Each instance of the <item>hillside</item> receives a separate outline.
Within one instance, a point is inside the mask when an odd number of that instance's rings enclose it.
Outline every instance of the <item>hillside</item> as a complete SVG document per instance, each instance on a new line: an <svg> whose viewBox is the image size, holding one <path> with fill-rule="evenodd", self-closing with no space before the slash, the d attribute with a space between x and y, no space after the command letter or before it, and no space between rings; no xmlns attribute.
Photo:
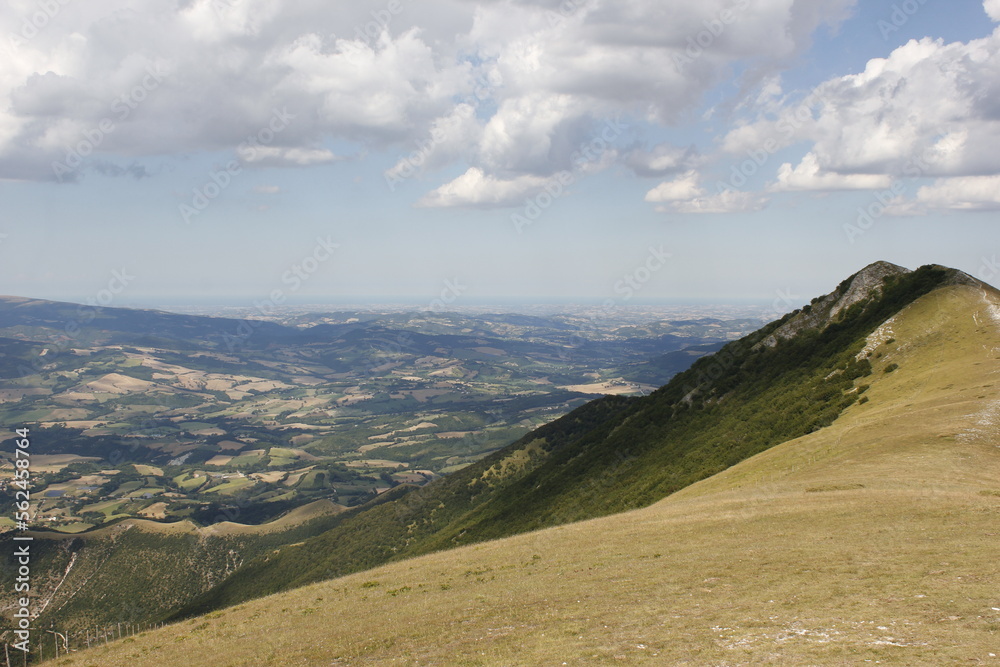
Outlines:
<svg viewBox="0 0 1000 667"><path fill-rule="evenodd" d="M976 283L957 271L930 266L911 272L879 262L846 279L834 292L815 301L826 314L818 318L808 308L791 314L699 361L660 390L644 398L607 397L590 403L522 438L519 442L433 484L347 520L302 545L252 561L180 613L178 617L205 612L264 595L424 553L646 506L779 443L813 432L832 423L843 410L864 395L872 361L860 353L869 334L912 301L949 283ZM798 332L769 345L775 334L796 326Z"/></svg>
<svg viewBox="0 0 1000 667"><path fill-rule="evenodd" d="M209 589L247 560L280 546L298 541L334 526L345 509L325 499L294 509L280 519L260 525L244 525L227 521L200 528L188 521L165 524L152 521L130 519L76 536L68 536L53 532L33 532L32 567L36 613L44 613L43 619L64 631L74 631L99 625L145 622ZM3 596L0 611L6 616L11 613L16 600L11 596ZM15 546L8 533L0 536L0 549L13 554ZM13 569L5 569L3 578L9 590L13 589Z"/></svg>
<svg viewBox="0 0 1000 667"><path fill-rule="evenodd" d="M1000 599L994 585L1000 575L1000 448L1000 405L995 398L1000 359L1000 294L971 284L950 284L931 290L869 332L866 346L856 352L872 364L864 396L826 427L773 447L644 509L436 553L254 601L98 649L72 661L105 665L187 665L195 654L203 664L660 664L779 665L876 663L902 665L995 664L1000 653Z"/></svg>

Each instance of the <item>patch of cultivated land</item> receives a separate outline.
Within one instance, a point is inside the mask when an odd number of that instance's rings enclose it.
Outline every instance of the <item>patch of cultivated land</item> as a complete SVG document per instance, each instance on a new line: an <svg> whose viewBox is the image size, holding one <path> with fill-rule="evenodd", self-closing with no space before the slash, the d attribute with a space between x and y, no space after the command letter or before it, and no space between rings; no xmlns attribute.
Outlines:
<svg viewBox="0 0 1000 667"><path fill-rule="evenodd" d="M423 315L382 313L364 322L348 314L310 315L269 343L263 329L253 344L225 354L213 350L219 341L195 332L182 322L175 328L167 315L110 310L111 319L95 321L76 349L45 355L46 366L34 374L0 379L0 422L31 428L37 455L70 452L83 456L112 456L127 479L136 463L140 475L175 478L202 468L222 473L282 471L309 460L327 473L318 484L291 489L260 478L251 498L237 497L255 507L277 499L298 503L326 497L351 505L363 503L386 484L379 475L402 465L441 472L455 470L521 437L530 427L549 422L585 402L588 397L556 386L593 383L631 373L687 336L692 344L718 335L700 324L681 321L689 314L655 309L623 312L599 327L582 315L558 315L516 323L507 316ZM0 358L37 357L68 312L63 305L32 302L49 315L31 315L20 325L17 312L0 329ZM162 480L148 486L164 489L168 520L191 516L194 506L231 500L195 481L182 488ZM62 497L50 496L37 518L54 527L77 516L76 491ZM134 326L153 327L162 345L137 347ZM114 487L85 490L88 502L116 498ZM66 475L89 474L95 468L80 458ZM143 497L122 510L133 516L154 501ZM339 325L319 337L308 328L318 323ZM39 497L47 491L43 484L64 482L37 477ZM119 316L131 322L124 333L113 327ZM749 331L760 322L745 318L737 326ZM242 450L262 447L273 453L261 457ZM35 472L56 474L58 467L37 467ZM567 345L583 336L593 345ZM13 468L2 465L0 477L10 477ZM628 391L611 380L609 392ZM342 465L371 458L375 464ZM640 328L620 326L631 321L643 322ZM16 435L8 429L0 437L8 441Z"/></svg>
<svg viewBox="0 0 1000 667"><path fill-rule="evenodd" d="M87 383L84 387L90 391L102 393L123 394L137 392L147 393L151 390L157 388L155 383L115 373L111 373L97 380Z"/></svg>
<svg viewBox="0 0 1000 667"><path fill-rule="evenodd" d="M138 512L139 515L145 518L154 519L165 519L166 517L167 503L163 502L157 502Z"/></svg>
<svg viewBox="0 0 1000 667"><path fill-rule="evenodd" d="M630 395L635 393L640 390L644 393L649 393L656 390L658 387L650 385L642 385L621 380L614 380L616 381L600 382L587 384L567 385L560 388L570 391L596 395Z"/></svg>
<svg viewBox="0 0 1000 667"><path fill-rule="evenodd" d="M993 398L1000 379L1000 335L989 313L999 300L964 286L936 291L907 308L893 323L894 340L874 347L868 401L851 407L832 426L767 451L645 509L430 555L254 601L79 655L83 664L185 666L195 654L203 664L467 665L634 664L665 665L925 665L998 664L1000 651L1000 420Z"/></svg>

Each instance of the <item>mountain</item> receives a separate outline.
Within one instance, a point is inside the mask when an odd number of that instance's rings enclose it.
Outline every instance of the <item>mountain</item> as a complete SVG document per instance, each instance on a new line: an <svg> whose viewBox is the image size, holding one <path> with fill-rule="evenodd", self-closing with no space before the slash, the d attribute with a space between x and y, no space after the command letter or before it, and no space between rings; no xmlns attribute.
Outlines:
<svg viewBox="0 0 1000 667"><path fill-rule="evenodd" d="M1000 510L1000 408L995 397L1000 358L1000 293L958 272L928 267L880 278L857 300L850 286L873 275L865 270L837 289L828 312L788 338L775 333L812 313L795 313L703 361L649 398L632 400L604 399L582 408L492 458L477 477L451 477L394 501L412 512L384 505L419 540L424 525L448 509L429 493L459 479L491 497L438 527L447 538L424 547L482 539L499 529L521 534L412 558L242 604L94 650L80 658L106 666L187 665L194 654L205 664L692 664L885 664L906 665L991 664L997 660L1000 623L998 514ZM524 530L587 513L609 513L681 484L701 466L703 479L641 509L531 532ZM322 559L312 540L262 560L256 575L271 576L268 563L290 566L293 551ZM716 422L724 422L725 439L710 435Z"/></svg>
<svg viewBox="0 0 1000 667"><path fill-rule="evenodd" d="M461 471L340 523L337 527L302 544L252 561L183 611L178 617L209 611L257 597L425 553L643 507L778 444L830 426L846 408L866 397L873 360L861 353L871 333L918 298L952 284L979 284L959 271L929 265L912 272L878 262L851 276L810 308L790 314L700 360L652 395L640 398L606 397L585 405Z"/></svg>

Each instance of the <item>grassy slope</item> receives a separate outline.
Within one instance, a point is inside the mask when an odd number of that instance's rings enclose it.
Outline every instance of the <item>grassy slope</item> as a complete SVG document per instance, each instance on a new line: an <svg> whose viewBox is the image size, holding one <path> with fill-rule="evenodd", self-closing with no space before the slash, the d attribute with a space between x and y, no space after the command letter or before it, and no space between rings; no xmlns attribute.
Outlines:
<svg viewBox="0 0 1000 667"><path fill-rule="evenodd" d="M864 337L905 304L948 277L946 273L927 268L909 275L866 309L859 307L818 335L813 331L771 349L758 346L780 323L775 323L727 347L715 357L703 359L662 389L643 399L605 398L582 407L477 464L376 509L344 521L334 529L299 546L253 561L179 614L195 615L264 595L424 553L645 506L770 447L828 424L858 396L849 393L859 375L867 371L867 362L855 363L854 356L864 343Z"/></svg>
<svg viewBox="0 0 1000 667"><path fill-rule="evenodd" d="M904 665L993 664L1000 653L1000 541L997 537L1000 514L1000 408L996 403L999 327L989 316L984 297L1000 312L1000 297L969 287L949 287L922 298L893 323L894 343L881 348L866 403L852 406L830 427L781 445L644 509L433 554L250 602L71 658L72 664L186 666L194 654L202 664L229 665L290 664L673 664L778 665L874 663ZM900 366L893 374L882 371L889 362Z"/></svg>
<svg viewBox="0 0 1000 667"><path fill-rule="evenodd" d="M36 599L52 599L39 622L47 627L50 622L65 630L75 630L85 626L122 622L146 622L162 618L165 611L184 604L222 579L243 562L271 549L297 541L330 527L344 508L325 499L305 505L270 523L250 526L225 521L207 528L198 528L188 521L167 524L130 518L115 525L75 536L52 532L34 532L32 571ZM6 561L0 573L0 582L6 590L13 590L14 569ZM14 551L8 534L0 543L9 557ZM15 602L4 598L4 606ZM77 556L69 569L73 553Z"/></svg>

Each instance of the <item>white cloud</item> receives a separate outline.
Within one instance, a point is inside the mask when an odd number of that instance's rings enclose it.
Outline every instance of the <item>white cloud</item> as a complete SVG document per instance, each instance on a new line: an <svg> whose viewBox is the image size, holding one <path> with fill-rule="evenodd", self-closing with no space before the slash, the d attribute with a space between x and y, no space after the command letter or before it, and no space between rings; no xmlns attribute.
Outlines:
<svg viewBox="0 0 1000 667"><path fill-rule="evenodd" d="M727 214L752 212L764 209L769 202L767 198L755 193L727 190L715 195L695 198L684 202L677 202L670 206L656 208L658 212L668 212L688 214Z"/></svg>
<svg viewBox="0 0 1000 667"><path fill-rule="evenodd" d="M884 208L884 214L895 217L913 217L924 216L928 214L928 209L927 207L912 200L907 200L902 195L889 198Z"/></svg>
<svg viewBox="0 0 1000 667"><path fill-rule="evenodd" d="M417 204L423 207L465 207L488 208L502 207L523 204L526 198L540 191L551 180L540 176L523 175L508 180L486 174L477 167L471 167L461 176L425 195Z"/></svg>
<svg viewBox="0 0 1000 667"><path fill-rule="evenodd" d="M699 183L700 178L696 171L690 171L675 179L662 183L648 192L645 197L646 202L664 204L656 207L657 212L670 213L714 213L719 214L748 212L761 210L767 206L769 199L756 193L739 191L731 188L724 188L714 195L709 194Z"/></svg>
<svg viewBox="0 0 1000 667"><path fill-rule="evenodd" d="M253 37L259 35L264 26L282 9L282 2L273 0L226 0L222 2L215 0L196 0L180 10L180 17L196 39L207 41L221 41L229 38L244 36Z"/></svg>
<svg viewBox="0 0 1000 667"><path fill-rule="evenodd" d="M484 0L463 3L429 0L419 7L408 2L384 26L372 26L372 13L386 10L385 0L330 4L321 0L146 0L59 3L59 15L13 41L0 39L0 178L51 178L53 161L65 162L75 146L85 145L86 159L113 161L231 150L266 125L275 108L287 108L296 120L259 154L258 164L321 164L335 157L316 148L332 141L354 142L376 151L397 150L405 157L464 104L475 111L425 155L424 169L437 169L460 162L481 170L484 202L500 183L524 183L570 168L580 146L600 135L605 119L621 117L665 125L683 122L707 92L731 74L730 65L753 59L757 77L774 71L806 47L817 25L839 21L856 0L709 0L698 4L674 0L591 0L567 3ZM633 150L624 161L639 174L663 176L696 166L685 156L657 146L647 156ZM35 4L26 1L0 16L0 34L21 34ZM609 145L587 168L601 168L624 153ZM155 87L140 89L151 66L167 73ZM84 144L106 118L115 124L99 140ZM634 146L641 136L618 137ZM138 89L141 100L128 97Z"/></svg>
<svg viewBox="0 0 1000 667"><path fill-rule="evenodd" d="M1000 0L984 0L984 9L991 19L1000 23Z"/></svg>
<svg viewBox="0 0 1000 667"><path fill-rule="evenodd" d="M816 155L810 151L794 169L790 163L784 163L778 168L777 181L767 188L772 192L793 191L821 191L882 189L890 187L892 180L890 176L882 174L840 174L823 170Z"/></svg>
<svg viewBox="0 0 1000 667"><path fill-rule="evenodd" d="M333 138L383 147L425 131L430 121L453 110L455 97L471 86L469 65L435 52L413 29L371 40L336 38L334 32L352 33L340 10L310 0L290 6L264 0L200 1L177 4L170 0L152 0L136 10L129 0L109 0L99 3L69 3L43 29L26 31L28 38L0 41L0 55L5 61L0 80L0 178L53 178L52 163L93 159L137 158L235 149L268 126L275 109L287 109L295 120L257 155L254 163L314 165L336 158L315 146ZM23 18L0 14L0 33L19 35ZM150 80L150 70L161 73Z"/></svg>
<svg viewBox="0 0 1000 667"><path fill-rule="evenodd" d="M485 126L478 150L483 165L491 170L511 170L532 171L545 170L559 151L561 155L560 168L568 166L572 145L581 135L574 121L586 116L587 111L576 96L564 94L550 94L535 93L525 96L504 100L496 112Z"/></svg>
<svg viewBox="0 0 1000 667"><path fill-rule="evenodd" d="M1000 174L990 176L966 177L939 179L934 183L920 188L916 196L916 203L920 208L961 211L973 211L1000 210Z"/></svg>
<svg viewBox="0 0 1000 667"><path fill-rule="evenodd" d="M801 142L809 142L808 152L799 165L782 164L772 191L807 190L880 189L899 178L966 178L1000 173L1000 30L990 36L965 43L949 43L927 38L908 42L885 57L870 60L862 73L827 80L798 101L772 91L771 101L756 120L736 127L726 135L721 145L729 153L757 150L770 143L769 152ZM963 189L944 187L932 190L941 197L952 191L958 198L952 207L937 199L935 204L964 210ZM903 202L899 210L913 210Z"/></svg>
<svg viewBox="0 0 1000 667"><path fill-rule="evenodd" d="M310 104L315 104L320 126L327 132L356 138L406 136L452 107L453 96L459 92L467 76L466 67L455 62L439 69L433 50L419 38L417 31L411 30L394 39L385 34L373 46L360 41L340 39L331 40L314 33L303 35L290 45L271 55L264 63L266 67L287 73L276 89L291 97L305 95Z"/></svg>
<svg viewBox="0 0 1000 667"><path fill-rule="evenodd" d="M727 74L727 65L746 58L757 59L759 77L805 47L816 25L840 21L855 1L775 0L751 4L745 0L714 0L704 3L593 0L589 2L552 4L547 8L533 3L501 2L479 5L470 38L495 65L504 85L496 93L499 108L487 124L472 163L487 173L549 174L572 167L572 154L593 136L596 118L628 114L659 125L677 123L700 102L702 95ZM662 146L645 155L640 151L616 151L636 173L647 176L677 173L696 165L693 153L672 154L670 147ZM577 7L562 17L553 8Z"/></svg>
<svg viewBox="0 0 1000 667"><path fill-rule="evenodd" d="M671 181L665 181L649 191L645 196L645 201L655 203L689 200L705 195L705 191L700 187L698 173L692 170Z"/></svg>
<svg viewBox="0 0 1000 667"><path fill-rule="evenodd" d="M457 160L471 161L475 154L475 148L484 131L475 114L475 107L464 103L459 105L448 115L434 120L427 135L414 142L412 150L402 155L392 167L384 172L387 182L392 183L408 178L418 173L443 167Z"/></svg>
<svg viewBox="0 0 1000 667"><path fill-rule="evenodd" d="M278 194L281 190L280 186L268 185L258 185L253 188L254 192L261 194Z"/></svg>

